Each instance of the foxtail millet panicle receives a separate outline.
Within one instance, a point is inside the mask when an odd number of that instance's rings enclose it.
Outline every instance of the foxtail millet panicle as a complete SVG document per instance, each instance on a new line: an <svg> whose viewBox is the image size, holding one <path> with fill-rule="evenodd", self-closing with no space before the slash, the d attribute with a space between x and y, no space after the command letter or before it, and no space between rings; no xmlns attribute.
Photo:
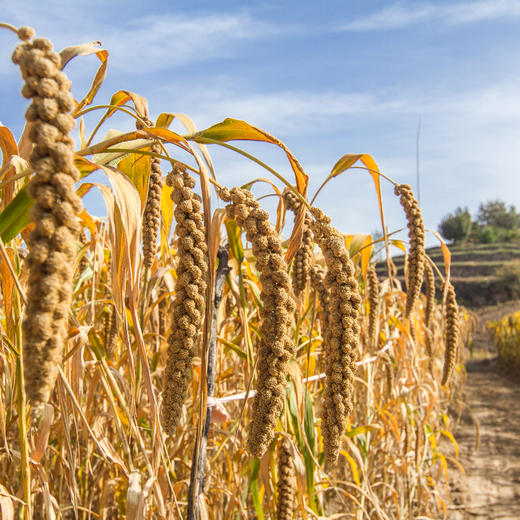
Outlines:
<svg viewBox="0 0 520 520"><path fill-rule="evenodd" d="M313 250L313 236L310 227L310 216L306 210L303 226L303 231L301 244L294 257L291 273L293 288L298 297L305 289L310 273ZM284 198L288 208L296 214L301 209L301 201L291 191L287 190L284 194Z"/></svg>
<svg viewBox="0 0 520 520"><path fill-rule="evenodd" d="M392 399L393 391L394 386L395 386L394 365L391 357L388 353L384 353L383 357L385 369L386 389L387 396L388 400Z"/></svg>
<svg viewBox="0 0 520 520"><path fill-rule="evenodd" d="M429 261L425 261L425 271L426 293L426 298L425 315L424 319L426 328L430 328L432 322L435 299L435 279L433 269Z"/></svg>
<svg viewBox="0 0 520 520"><path fill-rule="evenodd" d="M163 281L160 286L159 292L159 296L160 300L158 306L158 316L159 334L161 338L164 338L167 331L168 326L167 315L168 305L168 301L166 295L168 291Z"/></svg>
<svg viewBox="0 0 520 520"><path fill-rule="evenodd" d="M322 341L321 352L317 359L317 366L319 371L322 372L325 370L326 362L326 353L323 349L327 343L327 335L329 331L328 320L328 305L329 295L327 287L325 285L325 270L320 265L316 264L310 269L310 280L311 286L317 296L318 302L315 302L315 306L318 307L318 318L319 318Z"/></svg>
<svg viewBox="0 0 520 520"><path fill-rule="evenodd" d="M419 342L418 325L415 319L412 317L409 322L409 333L412 345L417 351Z"/></svg>
<svg viewBox="0 0 520 520"><path fill-rule="evenodd" d="M117 343L118 323L116 313L113 304L109 304L104 310L103 315L103 339L105 347L107 358L112 358L114 354Z"/></svg>
<svg viewBox="0 0 520 520"><path fill-rule="evenodd" d="M157 241L159 232L161 215L161 197L163 182L162 170L160 164L161 160L157 157L151 155L150 164L150 172L148 182L147 198L143 215L143 264L146 269L150 269L154 261L157 250ZM150 147L150 151L154 154L161 154L161 146L158 142L154 142ZM136 122L137 130L146 127L142 122ZM146 126L152 126L151 120L145 119Z"/></svg>
<svg viewBox="0 0 520 520"><path fill-rule="evenodd" d="M411 443L410 440L411 433L410 431L409 418L407 413L405 414L404 425L404 430L403 451L403 458L404 456L405 458L409 451Z"/></svg>
<svg viewBox="0 0 520 520"><path fill-rule="evenodd" d="M320 265L316 264L310 269L310 278L311 286L318 296L319 308L318 314L321 324L322 337L325 337L325 334L328 329L328 305L329 295L327 287L325 285L325 270Z"/></svg>
<svg viewBox="0 0 520 520"><path fill-rule="evenodd" d="M445 358L443 368L443 372L441 384L444 385L447 383L455 365L459 338L459 314L454 287L450 282L447 282L445 308L445 323L446 339Z"/></svg>
<svg viewBox="0 0 520 520"><path fill-rule="evenodd" d="M180 418L192 370L192 363L198 336L202 324L205 307L208 270L208 252L200 198L193 190L195 182L186 170L177 166L168 175L166 181L173 189L171 195L175 205L174 213L176 221L177 249L178 262L176 271L175 298L173 304L173 312L170 335L168 339L168 356L164 376L165 388L163 394L162 413L163 423L167 433L173 433Z"/></svg>
<svg viewBox="0 0 520 520"><path fill-rule="evenodd" d="M424 237L425 237L423 218L417 201L410 186L405 184L395 185L394 193L400 197L400 202L405 211L407 219L408 233L410 244L408 258L407 281L407 291L405 316L408 317L412 311L419 297L423 278L425 255Z"/></svg>
<svg viewBox="0 0 520 520"><path fill-rule="evenodd" d="M355 269L346 249L343 236L330 225L330 220L319 208L312 208L311 212L315 219L311 224L315 240L322 250L327 268L325 284L329 292L328 307L328 332L324 342L326 361L326 374L322 420L322 431L326 464L333 464L337 461L341 445L341 438L347 427L347 420L353 408L352 402L354 377L359 350L360 326L358 322L361 310L361 298L358 283L354 275Z"/></svg>
<svg viewBox="0 0 520 520"><path fill-rule="evenodd" d="M79 266L79 272L80 274L85 270L89 263L86 250L84 251L80 259ZM89 239L88 235L87 230L86 228L82 228L81 232L79 237L82 248L83 247L89 243Z"/></svg>
<svg viewBox="0 0 520 520"><path fill-rule="evenodd" d="M415 427L415 450L414 448L415 456L415 461L416 471L418 471L422 460L421 453L422 449L424 445L423 438L424 434L424 430L417 420Z"/></svg>
<svg viewBox="0 0 520 520"><path fill-rule="evenodd" d="M248 452L259 457L262 456L273 439L277 420L283 409L289 360L295 351L290 333L295 305L290 295L290 282L279 236L275 232L270 225L268 212L262 209L249 191L238 188L218 190L220 198L225 202L229 203L226 208L228 218L236 220L239 226L245 230L247 239L252 245L252 251L256 259L256 267L260 273L262 307L260 311L261 324L259 330L260 338L258 352L256 394L254 398L248 440Z"/></svg>
<svg viewBox="0 0 520 520"><path fill-rule="evenodd" d="M366 280L368 297L369 312L368 333L368 340L370 345L376 347L378 342L376 337L379 313L379 282L374 264L372 264L368 267Z"/></svg>
<svg viewBox="0 0 520 520"><path fill-rule="evenodd" d="M424 314L425 331L424 329L425 337L425 345L428 356L430 358L429 363L430 369L432 366L433 346L434 338L434 326L433 319L435 300L435 279L433 269L429 261L425 261L425 272L426 294L426 302Z"/></svg>
<svg viewBox="0 0 520 520"><path fill-rule="evenodd" d="M296 500L297 489L294 459L288 440L284 438L278 443L277 464L278 475L277 488L276 515L276 520L292 520L294 517L294 512L297 501Z"/></svg>
<svg viewBox="0 0 520 520"><path fill-rule="evenodd" d="M310 276L311 286L316 292L318 297L320 308L320 320L322 320L324 326L328 319L327 315L328 303L328 291L324 283L326 274L324 268L317 264L311 267Z"/></svg>
<svg viewBox="0 0 520 520"><path fill-rule="evenodd" d="M48 39L36 38L30 42L34 34L32 29L24 27L18 30L20 38L26 41L17 46L12 56L13 62L19 65L25 82L22 92L23 96L33 100L26 112L30 139L34 145L29 158L34 174L28 185L28 193L35 200L30 216L34 228L28 239L29 252L26 260L29 269L27 302L23 322L23 340L25 383L27 395L34 406L47 402L54 387L68 329L68 313L71 300L74 262L77 253L76 242L79 238L80 226L77 216L82 209L82 200L77 196L74 184L79 178L79 172L74 164L74 141L69 135L76 124L69 112L74 108L74 101L70 91L70 82L61 69L61 58L53 49L52 43Z"/></svg>

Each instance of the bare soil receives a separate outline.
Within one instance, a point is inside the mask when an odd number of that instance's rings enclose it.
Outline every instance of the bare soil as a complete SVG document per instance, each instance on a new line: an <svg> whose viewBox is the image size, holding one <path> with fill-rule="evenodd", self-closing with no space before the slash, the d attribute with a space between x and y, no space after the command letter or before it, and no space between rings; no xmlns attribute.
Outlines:
<svg viewBox="0 0 520 520"><path fill-rule="evenodd" d="M466 473L453 469L450 473L450 484L453 502L448 513L448 520L520 519L520 381L506 374L497 367L497 359L492 348L491 339L484 323L520 309L519 301L483 309L481 315L481 327L475 339L473 357L466 362L467 378L464 393L464 409L454 433L460 450L460 461Z"/></svg>

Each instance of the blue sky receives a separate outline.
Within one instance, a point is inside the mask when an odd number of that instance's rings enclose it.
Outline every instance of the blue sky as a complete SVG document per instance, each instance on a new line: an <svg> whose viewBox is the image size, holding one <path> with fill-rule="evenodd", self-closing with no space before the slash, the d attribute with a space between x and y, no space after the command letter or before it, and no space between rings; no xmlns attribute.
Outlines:
<svg viewBox="0 0 520 520"><path fill-rule="evenodd" d="M16 25L31 24L39 35L50 37L57 48L98 39L110 53L108 76L95 102L105 104L118 89L132 90L147 98L153 117L162 112L184 112L202 129L227 117L243 119L277 136L293 151L311 177L311 193L322 182L337 159L346 153L371 153L383 172L397 181L416 185L416 129L421 116L420 156L421 200L426 226L435 229L442 216L461 205L476 213L479 202L499 198L520 208L520 0L430 1L349 1L309 2L157 1L145 3L112 1L0 1L1 19ZM369 176L355 171L337 179L319 196L319 202L343 232L370 232L378 228L377 202ZM26 101L18 95L22 79L9 58L16 38L8 31L0 31L0 121L19 133ZM236 185L267 173L227 151L211 149L221 184ZM98 62L93 56L76 58L67 69L72 81L76 99L87 89ZM288 176L290 170L282 153L267 145L249 144L245 147ZM388 183L384 183L384 204L390 229L404 226L404 217ZM116 117L105 126L100 136L111 127L127 130L132 122ZM89 202L99 214L101 197ZM92 128L93 118L86 122Z"/></svg>

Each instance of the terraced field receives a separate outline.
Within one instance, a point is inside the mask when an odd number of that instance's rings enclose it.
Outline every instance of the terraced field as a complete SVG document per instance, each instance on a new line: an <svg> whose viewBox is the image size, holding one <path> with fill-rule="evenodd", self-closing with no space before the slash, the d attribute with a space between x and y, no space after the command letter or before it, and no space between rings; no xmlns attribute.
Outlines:
<svg viewBox="0 0 520 520"><path fill-rule="evenodd" d="M469 307L478 307L500 303L517 297L511 284L499 277L499 270L506 265L513 262L520 262L520 242L503 242L492 244L464 244L451 246L451 277L457 293L458 300ZM443 255L440 246L426 250L428 255L445 276L445 271ZM404 284L404 254L391 258L397 270L397 278ZM387 270L386 263L381 262L377 264L377 273L380 278L387 277Z"/></svg>

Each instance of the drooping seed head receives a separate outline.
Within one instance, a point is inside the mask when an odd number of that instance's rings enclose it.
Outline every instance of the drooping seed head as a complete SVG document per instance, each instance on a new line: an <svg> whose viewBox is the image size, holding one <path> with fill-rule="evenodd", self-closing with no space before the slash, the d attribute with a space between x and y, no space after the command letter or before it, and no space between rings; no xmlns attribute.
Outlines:
<svg viewBox="0 0 520 520"><path fill-rule="evenodd" d="M278 444L277 462L278 476L277 487L276 516L277 520L292 520L294 517L294 512L296 504L296 491L297 493L294 459L288 440L284 437Z"/></svg>
<svg viewBox="0 0 520 520"><path fill-rule="evenodd" d="M310 226L310 217L306 211L304 219L303 226L302 241L294 257L292 269L291 273L293 288L297 296L301 294L305 289L310 274L313 251L313 235ZM284 191L284 197L288 208L295 213L295 221L297 216L296 213L301 209L301 202L290 190Z"/></svg>
<svg viewBox="0 0 520 520"><path fill-rule="evenodd" d="M29 285L23 323L23 348L26 391L31 404L37 408L41 404L47 402L54 387L68 329L68 313L72 292L73 266L77 250L75 242L79 237L80 226L77 217L82 208L82 204L74 188L74 184L79 178L79 172L74 165L73 140L68 134L74 126L74 120L68 112L74 107L74 101L70 93L70 82L60 69L61 57L53 51L51 41L40 38L29 41L34 35L34 31L24 26L17 31L23 42L13 52L13 61L19 65L25 82L22 92L25 97L33 100L26 113L28 125L28 135L34 146L28 159L34 172L28 187L28 192L35 200L30 215L34 228L28 239L29 253L26 260L29 272Z"/></svg>
<svg viewBox="0 0 520 520"><path fill-rule="evenodd" d="M374 263L368 267L367 273L368 297L369 313L368 336L369 344L376 346L377 344L376 336L379 312L379 283Z"/></svg>
<svg viewBox="0 0 520 520"><path fill-rule="evenodd" d="M171 196L176 203L174 214L176 219L177 249L178 265L170 335L168 339L168 355L164 378L165 388L163 395L162 412L163 423L167 433L173 434L180 418L189 382L191 377L192 365L196 342L201 326L205 307L208 271L207 250L203 221L199 205L193 203L199 200L198 195L193 192L194 181L184 169L176 167L167 176L168 185L174 187ZM182 204L190 201L192 204ZM196 212L195 207L199 208Z"/></svg>
<svg viewBox="0 0 520 520"><path fill-rule="evenodd" d="M146 269L150 269L154 261L157 250L157 242L159 231L161 216L161 196L163 184L162 170L160 164L160 157L152 156L150 160L150 170L146 203L143 215L143 264ZM161 154L161 148L160 144L155 142L150 146L150 151L155 154ZM191 199L187 199L182 202L186 205L191 204ZM146 120L147 126L151 126L153 122ZM138 122L138 130L143 124Z"/></svg>
<svg viewBox="0 0 520 520"><path fill-rule="evenodd" d="M408 256L407 283L407 292L405 316L408 317L412 311L419 297L422 283L425 257L424 236L424 225L420 208L415 198L411 187L405 184L395 185L394 193L400 197L400 202L406 213L410 247Z"/></svg>
<svg viewBox="0 0 520 520"><path fill-rule="evenodd" d="M238 188L220 190L219 195L223 201L229 203L226 209L229 218L236 218L237 223L246 231L246 237L252 244L253 255L257 258L256 266L260 273L262 307L260 311L261 322L259 331L260 337L258 352L256 393L253 403L248 442L248 449L250 453L259 457L263 455L274 437L277 420L283 409L288 368L288 362L295 350L290 333L295 305L290 296L290 285L286 263L282 255L282 247L280 239L271 226L268 220L269 214L260 208L258 203L249 191Z"/></svg>
<svg viewBox="0 0 520 520"><path fill-rule="evenodd" d="M432 321L434 307L435 301L435 281L433 269L429 262L425 262L425 269L426 291L425 323L426 327L430 328Z"/></svg>
<svg viewBox="0 0 520 520"><path fill-rule="evenodd" d="M460 329L459 328L459 314L455 291L452 284L448 282L448 285L446 289L445 313L445 322L446 340L445 357L441 384L444 385L447 383L455 365L456 360Z"/></svg>
<svg viewBox="0 0 520 520"><path fill-rule="evenodd" d="M312 214L315 220L310 224L315 240L322 250L327 268L325 283L328 290L328 331L324 339L324 348L326 360L326 375L322 417L322 431L326 464L330 465L335 463L339 455L342 437L347 425L347 420L353 408L352 399L354 376L356 369L355 362L358 356L360 327L358 321L361 310L361 297L358 284L354 275L355 269L346 249L342 235L330 225L330 220L319 208L312 208Z"/></svg>

